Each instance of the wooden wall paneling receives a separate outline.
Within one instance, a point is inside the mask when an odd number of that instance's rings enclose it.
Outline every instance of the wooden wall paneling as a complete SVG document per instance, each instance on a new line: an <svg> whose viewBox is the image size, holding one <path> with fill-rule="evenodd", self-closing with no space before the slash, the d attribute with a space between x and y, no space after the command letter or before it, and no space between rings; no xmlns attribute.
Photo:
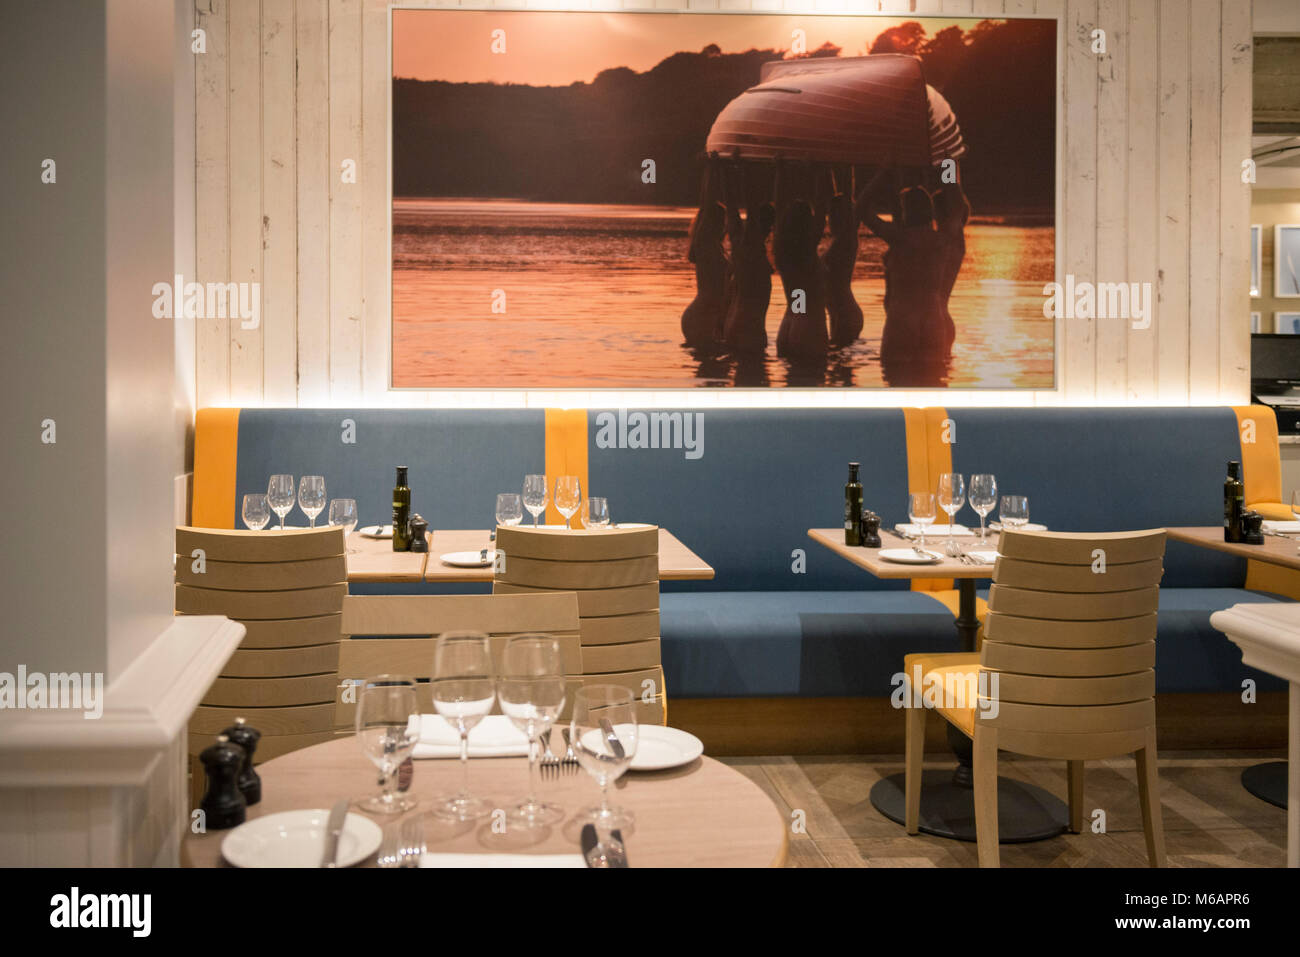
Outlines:
<svg viewBox="0 0 1300 957"><path fill-rule="evenodd" d="M297 243L296 309L296 406L310 407L326 403L330 393L330 244L329 207L330 185L328 0L297 0L295 11L296 71L295 107Z"/></svg>
<svg viewBox="0 0 1300 957"><path fill-rule="evenodd" d="M1159 0L1157 29L1159 88L1158 139L1159 173L1159 209L1157 239L1158 250L1156 292L1159 321L1156 329L1158 397L1162 403L1186 402L1190 393L1188 357L1189 350L1188 327L1190 250L1189 171L1191 110L1189 42L1190 10L1185 0Z"/></svg>
<svg viewBox="0 0 1300 957"><path fill-rule="evenodd" d="M296 353L297 349L297 157L295 128L296 106L296 45L294 0L262 0L262 177L263 181L262 242L263 399L266 405L292 407L297 401Z"/></svg>
<svg viewBox="0 0 1300 957"><path fill-rule="evenodd" d="M230 193L228 151L227 22L226 13L227 0L212 0L196 4L196 27L205 31L206 53L195 54L196 158L196 277L189 277L198 282L226 282L229 278L229 211ZM196 406L228 405L230 389L228 320L198 318L195 322L196 361Z"/></svg>
<svg viewBox="0 0 1300 957"><path fill-rule="evenodd" d="M1004 5L1004 12L1010 17L1028 15L1038 13L1035 0L1005 0Z"/></svg>
<svg viewBox="0 0 1300 957"><path fill-rule="evenodd" d="M1245 403L1249 398L1249 327L1249 271L1251 185L1243 181L1242 164L1248 157L1253 122L1249 111L1231 107L1220 111L1221 172L1220 185L1220 213L1221 223L1218 285L1220 306L1218 316L1219 342L1219 400L1226 403ZM1226 3L1221 8L1220 102L1234 105L1252 101L1253 65L1252 16L1249 4Z"/></svg>
<svg viewBox="0 0 1300 957"><path fill-rule="evenodd" d="M1065 105L1063 119L1065 128L1063 204L1068 213L1063 228L1058 229L1058 241L1064 242L1063 274L1058 280L1065 284L1065 275L1072 274L1076 281L1095 281L1097 261L1097 150L1098 56L1092 52L1092 32L1097 22L1097 0L1071 0L1066 7L1064 74ZM1068 316L1064 320L1062 373L1060 387L1068 403L1090 403L1096 396L1095 358L1096 352L1095 320Z"/></svg>
<svg viewBox="0 0 1300 957"><path fill-rule="evenodd" d="M1095 54L1098 68L1097 106L1097 184L1096 265L1094 281L1098 283L1129 283L1127 219L1128 129L1127 23L1128 0L1099 0L1096 27L1105 31L1105 54ZM1096 346L1095 362L1096 392L1099 396L1123 396L1127 387L1127 341L1131 321L1122 317L1100 318L1103 303L1098 300L1095 326Z"/></svg>
<svg viewBox="0 0 1300 957"><path fill-rule="evenodd" d="M1190 229L1188 362L1192 401L1215 401L1218 393L1219 329L1219 274L1221 166L1219 158L1220 138L1219 80L1220 76L1219 0L1190 0L1190 89L1192 112L1190 131Z"/></svg>
<svg viewBox="0 0 1300 957"><path fill-rule="evenodd" d="M328 101L329 129L329 273L330 400L353 401L362 397L361 367L363 354L361 265L362 261L361 219L363 162L361 132L361 0L329 0L329 78ZM345 164L351 164L351 174L345 174Z"/></svg>
<svg viewBox="0 0 1300 957"><path fill-rule="evenodd" d="M362 199L362 304L363 350L362 385L366 397L381 400L389 386L389 344L390 300L388 222L388 99L390 87L387 0L365 0L362 15L361 131L362 155L359 185Z"/></svg>
<svg viewBox="0 0 1300 957"><path fill-rule="evenodd" d="M1125 44L1128 76L1127 107L1127 191L1126 195L1127 277L1130 283L1151 283L1151 324L1145 329L1134 328L1131 322L1127 327L1126 398L1132 402L1153 403L1158 397L1156 350L1157 328L1162 319L1156 305L1159 198L1159 126L1153 119L1158 113L1157 0L1128 0L1128 33Z"/></svg>
<svg viewBox="0 0 1300 957"><path fill-rule="evenodd" d="M230 280L236 283L261 284L262 272L262 177L261 60L260 2L237 2L230 5L228 41L230 202ZM240 321L237 303L231 303L227 324L230 334L230 400L237 405L261 405L263 398L263 326L260 317L256 327L243 328L253 320ZM247 295L241 290L240 299Z"/></svg>
<svg viewBox="0 0 1300 957"><path fill-rule="evenodd" d="M941 0L941 4L940 8L942 13L959 16L971 16L974 12L974 5L972 0ZM989 5L981 2L980 7L980 14L987 10Z"/></svg>

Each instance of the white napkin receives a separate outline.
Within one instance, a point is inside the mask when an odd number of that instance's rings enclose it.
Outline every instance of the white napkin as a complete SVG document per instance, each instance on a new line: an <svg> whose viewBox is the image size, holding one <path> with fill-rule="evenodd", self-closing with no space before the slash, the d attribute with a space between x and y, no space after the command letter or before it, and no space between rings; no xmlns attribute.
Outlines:
<svg viewBox="0 0 1300 957"><path fill-rule="evenodd" d="M1300 533L1300 521L1265 520L1261 524L1262 530L1266 532L1289 534L1296 534Z"/></svg>
<svg viewBox="0 0 1300 957"><path fill-rule="evenodd" d="M584 868L586 864L582 856L576 853L560 854L457 853L423 853L420 858L419 867L424 868Z"/></svg>
<svg viewBox="0 0 1300 957"><path fill-rule="evenodd" d="M950 526L946 524L938 524L925 527L925 535L930 536L965 536L975 534L970 528L960 524L953 524L949 533ZM895 531L904 536L916 536L921 534L921 527L910 523L901 523L895 526Z"/></svg>
<svg viewBox="0 0 1300 957"><path fill-rule="evenodd" d="M999 554L996 550L972 550L967 552L967 555L984 564L994 565Z"/></svg>
<svg viewBox="0 0 1300 957"><path fill-rule="evenodd" d="M530 744L525 734L517 729L506 715L487 715L469 732L469 757L527 756ZM420 719L420 739L413 753L415 759L460 757L460 734L438 714L421 714Z"/></svg>
<svg viewBox="0 0 1300 957"><path fill-rule="evenodd" d="M1031 523L1027 523L1014 530L1023 531L1048 531L1047 526L1041 524ZM989 529L994 531L1011 530L1000 522L993 522L989 524Z"/></svg>

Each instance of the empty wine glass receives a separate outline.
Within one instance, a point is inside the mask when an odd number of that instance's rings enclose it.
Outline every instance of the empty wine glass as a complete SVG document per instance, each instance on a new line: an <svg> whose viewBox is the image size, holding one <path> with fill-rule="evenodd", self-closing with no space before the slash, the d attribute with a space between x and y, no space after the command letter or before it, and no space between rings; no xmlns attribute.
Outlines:
<svg viewBox="0 0 1300 957"><path fill-rule="evenodd" d="M298 495L298 503L300 507L309 518L311 528L315 527L316 516L324 509L326 502L326 490L324 476L314 475L302 476L299 486Z"/></svg>
<svg viewBox="0 0 1300 957"><path fill-rule="evenodd" d="M261 530L267 525L270 519L270 508L265 494L257 493L243 495L242 508L242 518L246 527L252 530Z"/></svg>
<svg viewBox="0 0 1300 957"><path fill-rule="evenodd" d="M607 528L610 524L610 514L607 499L603 497L590 497L584 501L583 508L582 521L586 527L600 529Z"/></svg>
<svg viewBox="0 0 1300 957"><path fill-rule="evenodd" d="M602 843L611 830L619 829L628 833L634 824L632 811L608 804L608 789L629 767L636 753L639 736L635 701L630 690L621 685L587 685L575 692L570 738L579 763L596 781L601 789L601 804L578 812L575 819L580 822L593 824Z"/></svg>
<svg viewBox="0 0 1300 957"><path fill-rule="evenodd" d="M982 542L986 539L985 519L997 503L997 487L995 476L991 474L976 474L971 477L968 493L968 502L980 517L980 536Z"/></svg>
<svg viewBox="0 0 1300 957"><path fill-rule="evenodd" d="M460 631L444 633L436 641L431 686L434 709L460 735L462 784L457 793L435 799L434 814L462 820L472 820L486 815L491 809L488 802L474 796L469 789L468 734L491 711L496 698L491 655L488 636L477 632Z"/></svg>
<svg viewBox="0 0 1300 957"><path fill-rule="evenodd" d="M523 505L520 493L502 493L497 495L496 500L495 518L498 526L516 526L521 523L523 515Z"/></svg>
<svg viewBox="0 0 1300 957"><path fill-rule="evenodd" d="M579 479L575 476L568 475L557 478L555 485L555 506L564 518L566 528L571 527L571 517L578 509L581 503L581 492Z"/></svg>
<svg viewBox="0 0 1300 957"><path fill-rule="evenodd" d="M276 474L271 476L268 485L267 497L269 505L280 519L280 529L284 531L285 523L285 516L292 510L295 503L295 491L293 475L288 474Z"/></svg>
<svg viewBox="0 0 1300 957"><path fill-rule="evenodd" d="M953 528L955 516L965 503L965 484L963 476L959 473L943 473L939 476L937 498L938 504L948 516L948 537L946 547L947 555L960 555L960 548L955 539Z"/></svg>
<svg viewBox="0 0 1300 957"><path fill-rule="evenodd" d="M1029 520L1029 505L1027 496L1019 495L1003 495L1000 502L999 518L1004 528L1017 529L1027 524Z"/></svg>
<svg viewBox="0 0 1300 957"><path fill-rule="evenodd" d="M417 806L415 800L395 792L393 788L394 776L404 761L412 754L419 739L420 720L414 680L405 676L385 674L370 678L361 683L358 690L355 723L357 739L364 753L380 770L380 794L358 801L359 808L370 812L388 814L403 812Z"/></svg>
<svg viewBox="0 0 1300 957"><path fill-rule="evenodd" d="M541 802L536 796L536 767L540 740L549 735L553 724L563 707L565 698L565 680L562 673L558 641L543 635L526 635L511 639L504 650L501 669L497 681L497 693L502 712L529 738L529 788L527 796L510 810L509 817L517 826L528 828L557 823L564 818L564 811L557 806Z"/></svg>
<svg viewBox="0 0 1300 957"><path fill-rule="evenodd" d="M920 547L925 548L925 528L934 522L936 515L936 498L934 493L913 493L909 495L908 508L909 521L918 528L920 537Z"/></svg>
<svg viewBox="0 0 1300 957"><path fill-rule="evenodd" d="M356 500L348 498L339 498L331 501L329 506L328 517L329 524L343 527L346 542L358 522L358 513ZM347 548L346 551L350 554L357 553L355 549Z"/></svg>
<svg viewBox="0 0 1300 957"><path fill-rule="evenodd" d="M524 506L534 518L534 527L538 526L539 517L545 510L548 499L548 488L546 476L541 474L530 474L525 476L522 497Z"/></svg>

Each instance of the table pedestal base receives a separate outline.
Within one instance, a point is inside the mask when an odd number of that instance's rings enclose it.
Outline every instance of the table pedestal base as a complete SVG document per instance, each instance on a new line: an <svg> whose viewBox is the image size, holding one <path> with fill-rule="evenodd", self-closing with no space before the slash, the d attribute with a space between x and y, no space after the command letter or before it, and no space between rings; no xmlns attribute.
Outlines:
<svg viewBox="0 0 1300 957"><path fill-rule="evenodd" d="M1244 788L1258 798L1283 809L1288 807L1287 791L1288 785L1288 761L1275 761L1252 766L1242 772L1241 781Z"/></svg>
<svg viewBox="0 0 1300 957"><path fill-rule="evenodd" d="M1063 802L1039 787L1000 777L998 781L999 841L1004 844L1035 842L1058 836L1067 830L1067 807ZM922 773L919 825L920 831L936 836L970 842L976 841L973 789L954 783L952 770L929 770ZM905 775L897 774L877 782L870 792L870 801L884 816L900 824L905 823Z"/></svg>

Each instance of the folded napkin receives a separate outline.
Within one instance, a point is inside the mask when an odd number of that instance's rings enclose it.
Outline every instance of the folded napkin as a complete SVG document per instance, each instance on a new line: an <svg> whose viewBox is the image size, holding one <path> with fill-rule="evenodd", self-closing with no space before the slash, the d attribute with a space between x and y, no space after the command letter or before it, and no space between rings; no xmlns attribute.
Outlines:
<svg viewBox="0 0 1300 957"><path fill-rule="evenodd" d="M527 756L530 744L525 734L517 729L506 715L487 715L469 733L469 756L474 757ZM438 714L421 714L420 719L420 739L413 753L415 759L460 757L460 734Z"/></svg>
<svg viewBox="0 0 1300 957"><path fill-rule="evenodd" d="M965 553L970 557L981 563L990 565L995 564L999 554L996 550L972 550Z"/></svg>
<svg viewBox="0 0 1300 957"><path fill-rule="evenodd" d="M580 868L587 866L579 853L553 854L462 853L425 853L420 856L419 868Z"/></svg>
<svg viewBox="0 0 1300 957"><path fill-rule="evenodd" d="M969 528L960 524L951 525L951 534L947 524L937 524L925 527L925 535L930 536L966 536L976 534ZM910 523L901 523L895 526L895 531L904 536L916 536L921 534L921 527Z"/></svg>
<svg viewBox="0 0 1300 957"><path fill-rule="evenodd" d="M1031 523L1027 523L1014 530L1023 531L1048 531L1047 526L1041 524ZM989 524L989 529L993 531L1000 531L1007 527L1000 522L993 522Z"/></svg>
<svg viewBox="0 0 1300 957"><path fill-rule="evenodd" d="M1261 524L1262 530L1266 532L1285 534L1300 534L1300 521L1265 520Z"/></svg>

